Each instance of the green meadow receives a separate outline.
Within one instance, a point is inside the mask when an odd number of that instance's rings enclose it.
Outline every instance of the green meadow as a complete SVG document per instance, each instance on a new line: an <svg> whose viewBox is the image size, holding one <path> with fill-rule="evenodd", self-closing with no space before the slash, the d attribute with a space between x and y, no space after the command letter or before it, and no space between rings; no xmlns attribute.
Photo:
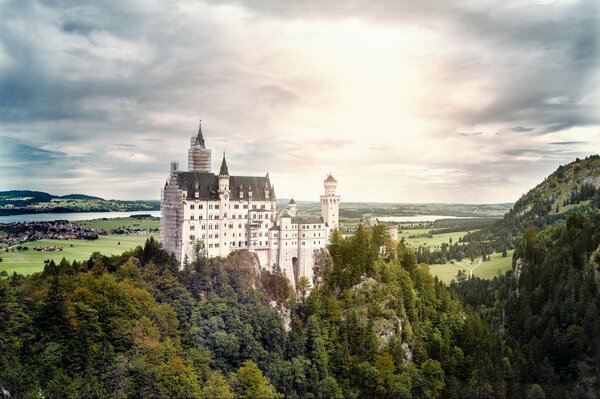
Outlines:
<svg viewBox="0 0 600 399"><path fill-rule="evenodd" d="M433 229L429 228L424 229L399 229L398 236L399 239L404 238L406 244L416 249L420 246L428 246L433 248L440 247L442 243L448 243L451 238L453 243L457 243L461 237L465 236L469 231L463 231L447 233L435 234L431 237L425 236ZM415 236L423 236L421 237L414 237ZM413 235L413 238L409 237Z"/></svg>
<svg viewBox="0 0 600 399"><path fill-rule="evenodd" d="M108 219L106 218L82 221L76 222L80 225L85 227L97 229L112 230L122 228L130 229L135 228L144 230L159 229L160 225L160 218L142 218L124 217L122 218L114 218Z"/></svg>
<svg viewBox="0 0 600 399"><path fill-rule="evenodd" d="M473 275L485 279L491 279L496 276L499 272L502 274L511 269L512 263L512 257L514 250L510 250L507 257L502 257L501 253L492 254L489 261L482 262L478 267L473 270ZM455 263L453 264L449 262L445 264L434 264L429 266L431 274L436 276L442 281L448 284L454 279L456 281L458 270L465 270L468 277L469 271L464 266L464 265L472 267L479 263L480 257L471 264L470 260L466 259L461 262L461 264Z"/></svg>
<svg viewBox="0 0 600 399"><path fill-rule="evenodd" d="M143 235L118 235L100 236L98 240L89 241L87 240L42 240L21 244L30 248L26 251L4 252L0 252L2 259L0 263L0 271L6 270L10 276L15 270L18 273L26 275L43 270L45 259L51 259L59 262L63 257L70 261L76 260L80 261L88 259L93 252L99 252L105 255L115 255L132 249L139 245L143 245L146 240L150 235ZM38 246L51 246L62 247L63 251L47 252L39 252L33 249ZM153 234L154 238L158 239L158 234Z"/></svg>

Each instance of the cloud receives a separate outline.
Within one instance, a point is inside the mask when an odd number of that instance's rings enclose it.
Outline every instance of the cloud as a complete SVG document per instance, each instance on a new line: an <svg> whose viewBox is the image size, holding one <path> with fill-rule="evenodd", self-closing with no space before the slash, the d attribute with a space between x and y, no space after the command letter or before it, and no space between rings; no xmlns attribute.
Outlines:
<svg viewBox="0 0 600 399"><path fill-rule="evenodd" d="M0 151L4 162L15 166L0 170L0 188L36 188L54 192L86 192L104 197L157 198L171 159L186 165L187 147L201 116L207 143L213 150L215 169L225 149L232 169L249 175L270 172L281 196L317 199L324 172L334 172L346 198L358 200L495 202L513 200L559 165L599 149L599 5L596 1L534 2L511 0L507 2L407 1L385 2L314 0L286 4L273 0L237 1L233 2L106 0L92 3L28 0L3 2L0 6Z"/></svg>

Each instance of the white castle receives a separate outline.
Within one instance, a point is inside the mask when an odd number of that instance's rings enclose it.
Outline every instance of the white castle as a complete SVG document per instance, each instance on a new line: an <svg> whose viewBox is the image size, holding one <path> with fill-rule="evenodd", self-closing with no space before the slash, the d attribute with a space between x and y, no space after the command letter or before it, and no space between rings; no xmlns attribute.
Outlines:
<svg viewBox="0 0 600 399"><path fill-rule="evenodd" d="M313 285L315 256L318 251L325 248L332 231L339 228L339 212L340 196L336 194L337 182L330 174L324 181L325 194L321 196L321 217L297 216L295 200L290 200L286 209L277 209L275 192L268 173L264 176L230 176L224 153L218 176L211 172L211 150L206 148L200 124L197 135L193 136L188 154L188 172L180 171L177 162L171 162L171 173L161 194L161 228L160 232L163 250L174 254L182 266L187 258L190 262L195 259L198 242L202 242L207 257L226 256L235 250L246 249L256 254L261 268L272 271L277 265L295 287L299 277L306 276Z"/></svg>

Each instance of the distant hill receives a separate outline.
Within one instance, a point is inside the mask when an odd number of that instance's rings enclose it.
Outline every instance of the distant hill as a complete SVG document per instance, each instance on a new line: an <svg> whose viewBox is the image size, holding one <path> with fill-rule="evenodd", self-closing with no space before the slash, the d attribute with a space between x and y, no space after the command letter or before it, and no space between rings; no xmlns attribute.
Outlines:
<svg viewBox="0 0 600 399"><path fill-rule="evenodd" d="M582 160L578 158L569 164L563 165L518 200L502 220L484 229L466 236L463 241L492 241L497 250L501 246L513 247L519 242L524 231L531 226L539 230L558 221L563 220L573 211L578 210L588 214L593 209L600 208L600 155L592 155Z"/></svg>
<svg viewBox="0 0 600 399"><path fill-rule="evenodd" d="M81 194L70 194L62 196L59 198L72 199L93 200L104 200L103 198Z"/></svg>
<svg viewBox="0 0 600 399"><path fill-rule="evenodd" d="M38 213L102 212L117 211L151 211L160 209L160 201L130 201L108 200L98 197L81 194L70 194L62 196L57 196L44 192L27 190L0 191L0 216L7 215Z"/></svg>

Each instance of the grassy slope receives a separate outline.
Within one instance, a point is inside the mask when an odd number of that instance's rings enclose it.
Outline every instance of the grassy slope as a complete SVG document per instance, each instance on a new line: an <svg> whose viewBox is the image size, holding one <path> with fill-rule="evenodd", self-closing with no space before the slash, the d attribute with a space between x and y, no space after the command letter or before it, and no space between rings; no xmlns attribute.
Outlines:
<svg viewBox="0 0 600 399"><path fill-rule="evenodd" d="M499 271L503 273L511 268L512 264L512 255L514 251L510 250L507 257L502 257L500 253L493 254L490 261L483 262L472 272L475 276L486 279L492 279ZM466 270L457 264L446 263L441 265L437 264L429 265L431 273L447 284L449 284L453 278L455 280L459 269ZM464 264L470 264L468 259L461 262ZM476 265L480 259L475 259L475 263Z"/></svg>
<svg viewBox="0 0 600 399"><path fill-rule="evenodd" d="M82 240L43 240L22 244L29 247L28 251L0 253L3 260L0 264L0 271L5 270L11 275L14 271L23 274L30 274L42 270L44 266L44 260L49 259L53 259L58 262L64 257L69 260L87 260L93 252L100 252L105 255L110 255L119 254L143 244L150 235L132 235L128 236L116 235L102 236L97 240L92 241ZM54 246L63 247L63 251L51 252L39 252L32 249L37 246ZM158 235L154 233L154 237L158 240Z"/></svg>

